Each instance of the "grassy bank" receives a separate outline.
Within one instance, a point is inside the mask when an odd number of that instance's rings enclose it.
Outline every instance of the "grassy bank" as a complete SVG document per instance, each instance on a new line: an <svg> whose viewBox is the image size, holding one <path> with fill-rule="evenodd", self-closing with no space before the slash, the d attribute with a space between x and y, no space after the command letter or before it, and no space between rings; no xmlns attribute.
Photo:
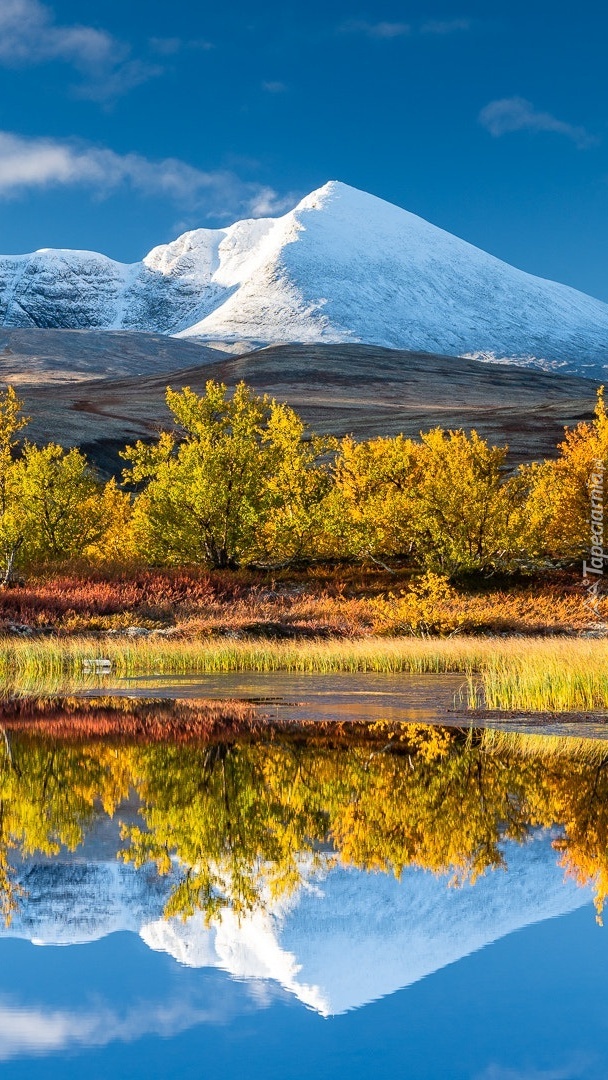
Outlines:
<svg viewBox="0 0 608 1080"><path fill-rule="evenodd" d="M63 674L76 676L87 674L96 661L109 660L113 674L119 676L254 672L269 673L278 671L327 674L337 672L363 673L367 672L388 673L462 672L472 673L481 669L492 651L492 639L456 638L406 638L283 642L255 638L230 641L220 639L184 640L81 637L20 639L12 637L0 638L0 677L25 676L41 678Z"/></svg>
<svg viewBox="0 0 608 1080"><path fill-rule="evenodd" d="M608 708L608 643L604 640L575 640L564 639L551 641L528 641L504 642L505 646L490 651L481 666L484 704L488 709L546 711L584 711Z"/></svg>
<svg viewBox="0 0 608 1080"><path fill-rule="evenodd" d="M608 708L608 642L601 640L567 638L442 638L436 637L285 642L254 639L227 641L219 639L185 640L72 637L23 639L0 638L0 678L6 688L34 689L58 683L62 679L87 679L95 669L96 661L109 660L111 677L242 672L344 673L461 673L469 679L470 705L503 710L582 711Z"/></svg>

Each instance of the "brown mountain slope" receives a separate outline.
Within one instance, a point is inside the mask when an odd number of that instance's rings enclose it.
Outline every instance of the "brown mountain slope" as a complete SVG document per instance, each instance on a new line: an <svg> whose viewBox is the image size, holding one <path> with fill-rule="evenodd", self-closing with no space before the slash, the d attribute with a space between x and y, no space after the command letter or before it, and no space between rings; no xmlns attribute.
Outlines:
<svg viewBox="0 0 608 1080"><path fill-rule="evenodd" d="M201 364L152 374L59 383L32 385L24 366L18 389L33 420L28 432L32 440L58 439L65 445L83 445L106 471L118 467L117 449L127 441L149 437L171 421L163 399L166 386L188 386L202 392L207 379L214 378L234 386L240 379L297 409L314 430L339 434L352 433L359 438L403 432L411 436L437 425L447 428L475 428L494 443L509 442L515 462L553 455L565 427L592 416L597 385L586 379L541 373L514 366L485 364L474 360L348 344L275 346L240 356L223 355L201 348Z"/></svg>
<svg viewBox="0 0 608 1080"><path fill-rule="evenodd" d="M75 330L35 328L0 328L0 380L18 385L23 383L58 384L96 378L125 377L162 372L204 363L222 356L221 352L187 341L151 333L133 333L126 331Z"/></svg>

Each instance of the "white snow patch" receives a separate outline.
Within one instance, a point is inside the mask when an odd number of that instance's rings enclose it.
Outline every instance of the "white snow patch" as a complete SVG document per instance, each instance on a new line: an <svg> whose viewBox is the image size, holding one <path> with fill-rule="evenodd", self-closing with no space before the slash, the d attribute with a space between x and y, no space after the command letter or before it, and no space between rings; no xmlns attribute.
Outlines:
<svg viewBox="0 0 608 1080"><path fill-rule="evenodd" d="M263 345L293 342L360 342L401 349L468 356L547 370L602 376L608 361L608 305L566 286L524 273L407 211L334 180L309 195L284 217L244 220L222 230L196 229L152 250L141 263L125 266L97 253L44 249L29 255L0 257L0 323L6 326L123 329L173 334L207 342L256 342Z"/></svg>

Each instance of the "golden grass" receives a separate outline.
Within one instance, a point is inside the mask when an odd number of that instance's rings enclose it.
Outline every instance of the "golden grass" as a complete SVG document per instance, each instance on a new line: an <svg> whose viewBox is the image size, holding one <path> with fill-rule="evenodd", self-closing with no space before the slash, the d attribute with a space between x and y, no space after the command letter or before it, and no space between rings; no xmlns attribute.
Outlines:
<svg viewBox="0 0 608 1080"><path fill-rule="evenodd" d="M603 640L566 639L504 643L506 647L494 650L487 658L482 668L483 689L486 707L490 709L549 711L590 711L608 708L608 642Z"/></svg>
<svg viewBox="0 0 608 1080"><path fill-rule="evenodd" d="M83 675L94 661L105 659L111 662L113 675L121 676L287 671L296 673L369 672L395 673L452 672L473 672L479 669L488 651L489 639L433 639L413 638L338 640L275 641L256 638L229 641L222 639L177 640L75 637L34 639L0 638L0 678L29 673L33 677L52 677L58 675Z"/></svg>
<svg viewBox="0 0 608 1080"><path fill-rule="evenodd" d="M67 678L96 682L87 676L92 662L102 659L110 660L112 676L199 674L238 672L349 673L462 673L469 676L469 704L497 710L588 711L608 708L608 641L570 638L436 637L285 642L250 639L229 641L208 638L200 640L67 638L20 639L0 637L0 679L6 688L17 689L59 683Z"/></svg>

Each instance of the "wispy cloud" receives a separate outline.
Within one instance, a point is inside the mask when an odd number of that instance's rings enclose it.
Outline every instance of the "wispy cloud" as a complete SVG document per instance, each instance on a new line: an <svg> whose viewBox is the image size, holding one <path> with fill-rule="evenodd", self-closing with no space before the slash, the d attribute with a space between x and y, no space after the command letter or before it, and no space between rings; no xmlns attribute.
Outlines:
<svg viewBox="0 0 608 1080"><path fill-rule="evenodd" d="M42 188L51 186L81 184L107 191L126 183L146 192L162 192L176 199L189 199L216 181L215 175L201 171L177 159L170 158L155 162L135 153L121 155L109 149L79 143L42 138L27 138L7 132L0 132L0 194L8 195L17 194L28 188Z"/></svg>
<svg viewBox="0 0 608 1080"><path fill-rule="evenodd" d="M240 1002L228 990L210 1002L200 1002L195 999L169 1000L161 1004L152 1001L134 1005L119 1013L113 1008L100 1003L97 1010L50 1009L42 1007L29 1008L6 1002L0 1002L0 1061L9 1061L18 1057L45 1056L62 1051L71 1052L84 1047L100 1048L116 1042L132 1043L152 1033L166 1038L174 1036L201 1024L218 1025L225 1023L240 1011L249 1012L264 1005L253 1000L252 995Z"/></svg>
<svg viewBox="0 0 608 1080"><path fill-rule="evenodd" d="M54 61L67 63L85 79L79 89L80 94L98 101L109 101L161 72L163 68L131 58L131 48L104 30L90 25L57 23L52 8L38 0L0 0L0 64L11 67L33 65Z"/></svg>
<svg viewBox="0 0 608 1080"><path fill-rule="evenodd" d="M151 37L148 43L152 51L163 56L173 56L178 54L181 50L183 46L182 40L177 37Z"/></svg>
<svg viewBox="0 0 608 1080"><path fill-rule="evenodd" d="M422 24L420 28L420 33L423 34L445 36L469 30L471 27L471 20L464 18L456 18L447 20L431 20Z"/></svg>
<svg viewBox="0 0 608 1080"><path fill-rule="evenodd" d="M271 217L292 210L298 199L293 193L286 196L281 196L271 187L263 185L249 195L248 202L248 210L252 217Z"/></svg>
<svg viewBox="0 0 608 1080"><path fill-rule="evenodd" d="M11 64L36 63L52 59L65 60L80 68L112 62L124 58L125 48L106 32L90 26L80 25L56 25L51 9L36 0L2 0L0 7L0 61Z"/></svg>
<svg viewBox="0 0 608 1080"><path fill-rule="evenodd" d="M407 36L411 33L411 27L408 23L383 21L377 22L371 22L364 20L350 20L340 25L339 29L340 33L347 34L359 34L373 39L388 40L400 37Z"/></svg>
<svg viewBox="0 0 608 1080"><path fill-rule="evenodd" d="M185 50L204 51L208 51L214 49L214 44L205 39L191 39L185 40L178 37L153 37L148 40L148 44L152 52L162 56L174 56Z"/></svg>
<svg viewBox="0 0 608 1080"><path fill-rule="evenodd" d="M575 1080L588 1072L589 1060L581 1060L577 1062L572 1062L566 1066L544 1069L537 1069L533 1067L513 1068L500 1066L495 1064L489 1066L474 1079L477 1080Z"/></svg>
<svg viewBox="0 0 608 1080"><path fill-rule="evenodd" d="M75 89L76 96L104 104L115 101L136 87L154 78L163 74L164 70L160 65L148 63L138 59L133 59L93 74Z"/></svg>
<svg viewBox="0 0 608 1080"><path fill-rule="evenodd" d="M269 93L274 94L281 94L287 92L287 87L284 82L276 80L270 80L262 82L262 88Z"/></svg>
<svg viewBox="0 0 608 1080"><path fill-rule="evenodd" d="M483 108L479 115L479 122L495 137L500 137L506 134L523 131L538 132L550 132L562 135L574 142L579 149L585 149L598 144L599 140L584 128L559 119L550 113L536 109L533 104L521 97L512 97L493 101Z"/></svg>
<svg viewBox="0 0 608 1080"><path fill-rule="evenodd" d="M383 21L370 21L363 19L352 19L341 24L338 28L338 32L342 34L352 34L365 36L371 39L384 40L420 35L437 36L447 36L452 34L469 30L472 24L470 19L462 18L445 19L430 19L421 23L414 23Z"/></svg>
<svg viewBox="0 0 608 1080"><path fill-rule="evenodd" d="M129 187L143 194L161 196L187 209L196 210L204 217L232 217L236 215L269 216L279 214L291 208L297 200L293 194L281 196L273 189L262 184L243 180L231 170L203 171L175 158L152 160L138 153L119 154L109 148L93 146L76 141L65 141L43 138L28 138L0 130L0 197L18 196L29 191L55 187L81 186L104 196L124 187Z"/></svg>

